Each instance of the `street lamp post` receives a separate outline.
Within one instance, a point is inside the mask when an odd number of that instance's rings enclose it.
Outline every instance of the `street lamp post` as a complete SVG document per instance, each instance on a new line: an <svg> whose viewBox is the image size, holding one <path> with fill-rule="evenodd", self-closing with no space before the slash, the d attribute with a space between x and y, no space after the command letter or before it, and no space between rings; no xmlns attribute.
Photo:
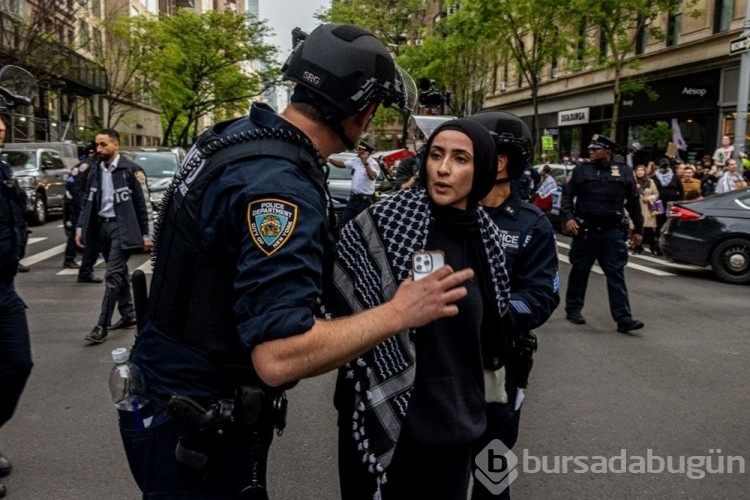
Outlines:
<svg viewBox="0 0 750 500"><path fill-rule="evenodd" d="M741 57L737 102L737 114L735 122L735 141L734 148L735 152L738 157L738 164L742 166L740 154L745 152L745 142L748 106L748 94L750 94L750 50L743 50ZM743 37L750 36L750 0L746 1L746 11L743 26Z"/></svg>

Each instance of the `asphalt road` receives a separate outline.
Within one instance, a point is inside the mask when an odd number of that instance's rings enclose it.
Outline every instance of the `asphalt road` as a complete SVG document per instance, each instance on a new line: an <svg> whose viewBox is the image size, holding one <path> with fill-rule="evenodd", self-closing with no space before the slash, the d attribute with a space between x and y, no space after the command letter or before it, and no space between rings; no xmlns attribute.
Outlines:
<svg viewBox="0 0 750 500"><path fill-rule="evenodd" d="M619 335L609 314L603 275L592 272L585 309L587 324L579 327L565 321L562 306L538 333L540 346L523 412L520 438L514 450L519 458L518 475L511 487L514 498L748 498L749 476L736 472L726 473L727 455L750 460L750 434L747 430L750 412L750 336L747 313L748 287L718 283L708 270L676 266L651 257L633 257L626 274L635 318L644 320L647 328L633 335ZM63 234L57 220L35 230L26 255L31 272L17 276L17 288L28 305L35 366L15 417L0 430L0 448L14 463L14 472L3 481L11 499L133 499L141 497L125 462L107 384L112 348L133 345L133 330L114 331L103 345L89 346L82 338L95 324L104 286L75 283L76 274L61 269ZM332 499L338 497L335 414L332 408L333 373L304 381L290 391L290 415L286 433L276 440L271 453L269 490L273 499ZM637 469L638 456L648 457L672 457L672 469L686 472L639 473ZM711 457L711 471L724 464L725 473L711 473L694 480L687 473L687 457ZM614 457L613 465L632 472L581 472L574 459L589 468ZM560 236L561 284L564 293L568 269L566 238ZM148 269L146 254L131 257L131 269ZM692 477L706 470L706 465L691 468ZM561 472L567 456L568 472Z"/></svg>

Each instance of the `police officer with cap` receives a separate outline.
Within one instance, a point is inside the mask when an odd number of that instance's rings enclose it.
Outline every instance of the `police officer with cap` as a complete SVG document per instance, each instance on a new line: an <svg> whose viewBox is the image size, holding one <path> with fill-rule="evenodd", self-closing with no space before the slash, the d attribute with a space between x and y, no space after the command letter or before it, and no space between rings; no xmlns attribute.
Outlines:
<svg viewBox="0 0 750 500"><path fill-rule="evenodd" d="M467 118L482 124L492 132L498 153L497 164L497 178L491 191L481 202L502 235L510 281L510 307L503 319L503 329L508 345L508 360L504 369L504 393L488 398L486 431L473 447L478 454L494 439L499 439L510 449L515 445L519 430L520 412L536 346L536 338L532 330L541 326L547 321L559 304L559 284L557 250L554 229L545 214L536 206L522 199L514 181L520 178L531 162L533 145L530 129L519 117L507 112L493 111L473 115ZM475 481L471 498L475 500L497 498L480 481ZM508 497L507 489L502 493Z"/></svg>
<svg viewBox="0 0 750 500"><path fill-rule="evenodd" d="M375 202L376 179L380 172L379 164L370 156L374 147L361 140L357 147L357 157L346 161L329 158L328 161L337 168L348 168L352 176L351 192L342 216L341 226L344 225Z"/></svg>
<svg viewBox="0 0 750 500"><path fill-rule="evenodd" d="M624 270L628 257L626 242L628 225L624 211L625 207L634 227L632 241L633 248L641 244L643 232L643 218L641 212L639 195L633 171L627 164L615 162L613 158L621 149L612 139L600 134L595 134L588 148L591 161L578 163L564 189L561 201L561 213L565 232L573 237L569 255L571 267L565 303L567 320L578 325L586 323L582 313L589 273L595 261L599 263L606 276L611 315L617 324L617 332L626 333L643 328L644 322L633 319L624 276Z"/></svg>
<svg viewBox="0 0 750 500"><path fill-rule="evenodd" d="M141 411L141 419L121 411L120 429L131 470L145 498L265 498L266 463L274 428L280 433L284 426L285 390L302 378L315 376L341 366L405 328L417 327L457 312L455 302L467 294L461 283L473 276L472 270L440 269L424 280L403 282L391 301L348 318L326 319L324 306L332 281L334 239L330 232L332 206L326 197L325 157L353 147L380 105L410 109L404 78L385 47L367 30L348 24L323 24L306 36L297 31L299 41L283 67L284 78L295 83L290 105L280 115L264 104L254 103L248 116L217 124L199 137L165 194L155 228L155 264L147 305L130 360L144 374L148 403Z"/></svg>

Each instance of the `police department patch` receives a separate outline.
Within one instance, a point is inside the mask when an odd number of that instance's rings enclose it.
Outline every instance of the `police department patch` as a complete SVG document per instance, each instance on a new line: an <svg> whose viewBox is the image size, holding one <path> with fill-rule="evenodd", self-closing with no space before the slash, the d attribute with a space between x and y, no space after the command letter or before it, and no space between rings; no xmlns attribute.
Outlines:
<svg viewBox="0 0 750 500"><path fill-rule="evenodd" d="M289 239L295 227L298 210L297 205L280 199L261 199L251 202L248 206L247 219L249 232L254 242L262 252L270 256L281 248Z"/></svg>
<svg viewBox="0 0 750 500"><path fill-rule="evenodd" d="M146 188L147 187L147 183L146 176L144 172L140 170L136 170L135 175L136 179L142 187Z"/></svg>

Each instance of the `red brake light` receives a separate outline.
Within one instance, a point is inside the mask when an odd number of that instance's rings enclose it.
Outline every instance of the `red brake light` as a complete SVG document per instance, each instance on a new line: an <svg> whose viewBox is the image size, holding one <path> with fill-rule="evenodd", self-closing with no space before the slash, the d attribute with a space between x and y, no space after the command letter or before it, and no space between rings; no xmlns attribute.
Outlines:
<svg viewBox="0 0 750 500"><path fill-rule="evenodd" d="M681 220L694 220L702 218L702 214L688 209L682 206L676 205L670 205L667 211L667 217L676 219Z"/></svg>

